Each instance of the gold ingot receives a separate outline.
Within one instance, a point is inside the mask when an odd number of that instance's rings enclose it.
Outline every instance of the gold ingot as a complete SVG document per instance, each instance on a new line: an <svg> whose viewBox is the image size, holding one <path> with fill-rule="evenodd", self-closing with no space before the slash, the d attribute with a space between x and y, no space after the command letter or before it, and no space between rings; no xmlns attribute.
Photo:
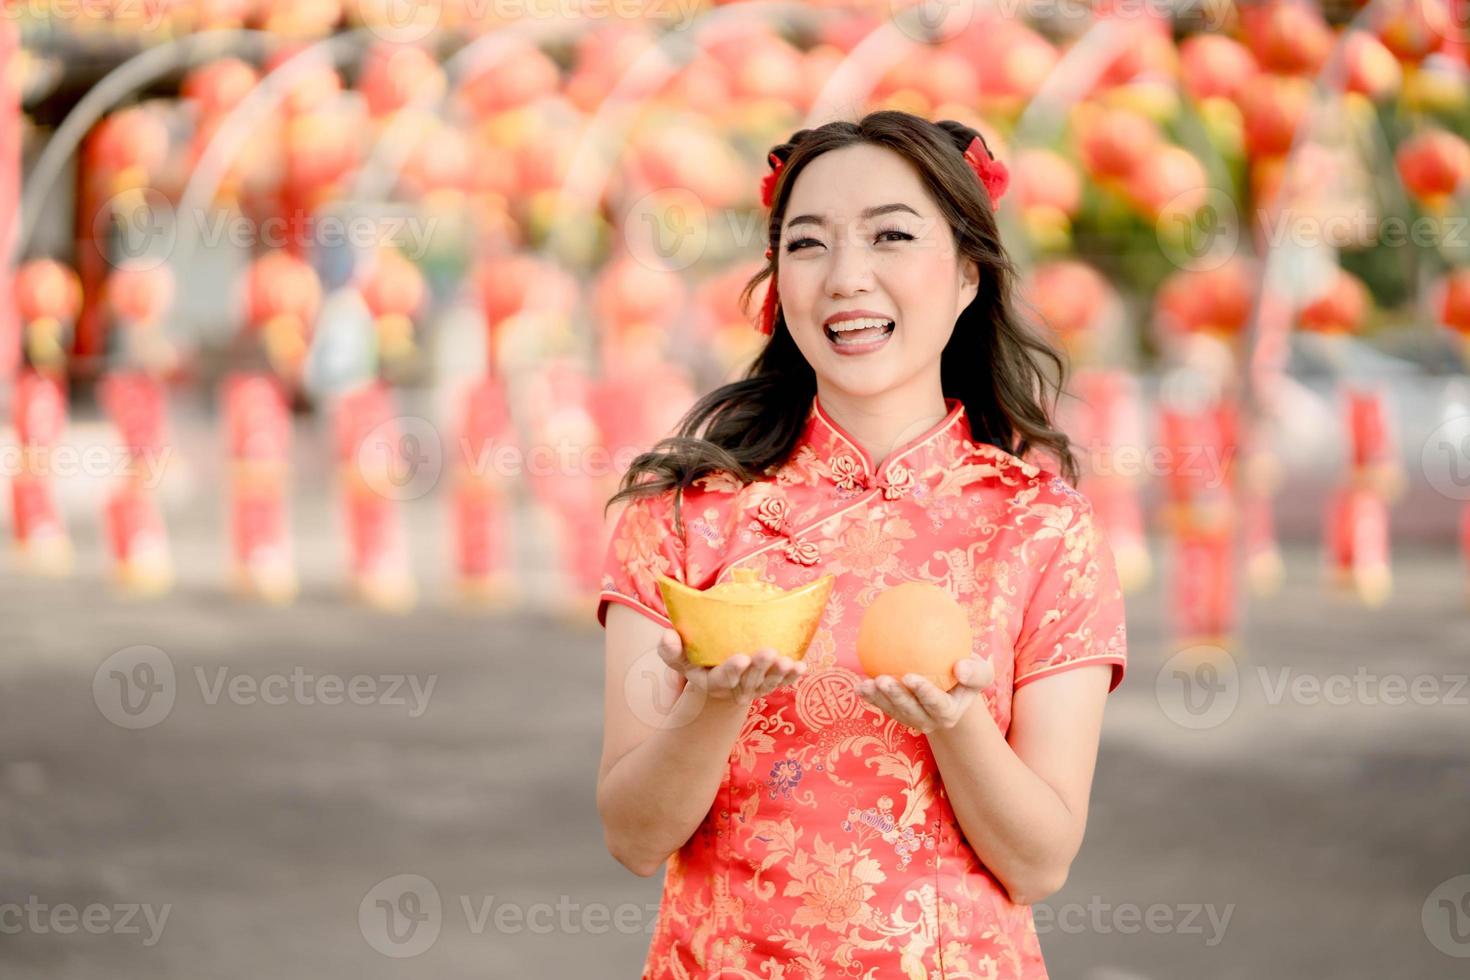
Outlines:
<svg viewBox="0 0 1470 980"><path fill-rule="evenodd" d="M733 580L700 592L666 576L658 575L658 586L676 631L680 634L688 660L697 666L713 667L739 652L753 656L759 649L772 648L781 656L801 661L812 640L831 594L834 578L831 574L793 590L784 590L773 584L759 581L754 569L735 569L732 574Z"/></svg>

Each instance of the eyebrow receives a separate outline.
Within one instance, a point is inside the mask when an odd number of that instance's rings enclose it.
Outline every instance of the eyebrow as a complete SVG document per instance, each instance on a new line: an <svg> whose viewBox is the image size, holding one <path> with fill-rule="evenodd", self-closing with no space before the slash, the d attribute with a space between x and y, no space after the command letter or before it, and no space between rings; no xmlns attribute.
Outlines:
<svg viewBox="0 0 1470 980"><path fill-rule="evenodd" d="M909 205L902 203L892 203L866 208L859 214L863 220L893 212L907 212L918 217L923 217ZM786 223L786 228L805 223L814 224L825 227L827 223L823 217L812 214L803 214L789 219Z"/></svg>

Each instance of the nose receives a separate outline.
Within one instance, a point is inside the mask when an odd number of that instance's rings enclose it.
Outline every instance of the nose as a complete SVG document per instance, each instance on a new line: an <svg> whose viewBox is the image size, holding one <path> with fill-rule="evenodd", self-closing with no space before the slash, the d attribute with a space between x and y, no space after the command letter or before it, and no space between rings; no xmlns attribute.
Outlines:
<svg viewBox="0 0 1470 980"><path fill-rule="evenodd" d="M852 234L833 235L835 240L831 249L826 281L827 294L833 298L870 291L872 283L872 270L871 257L865 243L855 238Z"/></svg>

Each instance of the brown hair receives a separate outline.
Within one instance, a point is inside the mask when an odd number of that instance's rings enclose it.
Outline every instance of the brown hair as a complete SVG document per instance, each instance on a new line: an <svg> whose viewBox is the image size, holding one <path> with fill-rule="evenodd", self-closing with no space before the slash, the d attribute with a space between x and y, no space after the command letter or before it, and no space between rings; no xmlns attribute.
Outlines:
<svg viewBox="0 0 1470 980"><path fill-rule="evenodd" d="M864 142L885 147L911 162L954 233L958 256L977 262L981 279L977 295L961 314L940 359L943 395L959 399L965 406L972 438L1019 456L1037 448L1053 456L1066 480L1077 482L1076 464L1066 435L1054 427L1051 416L1065 376L1062 356L1015 316L1010 292L1017 273L1003 250L989 197L962 155L979 132L952 119L934 123L908 112L880 109L855 122L837 121L797 132L770 152L784 163L775 185L768 227L771 259L742 289L741 304L748 312L753 291L775 272L782 221L793 182L807 164L825 152ZM675 490L676 523L683 490L702 476L723 471L748 484L785 462L796 447L816 391L816 378L778 312L772 337L742 378L705 394L682 419L675 434L635 458L609 503Z"/></svg>

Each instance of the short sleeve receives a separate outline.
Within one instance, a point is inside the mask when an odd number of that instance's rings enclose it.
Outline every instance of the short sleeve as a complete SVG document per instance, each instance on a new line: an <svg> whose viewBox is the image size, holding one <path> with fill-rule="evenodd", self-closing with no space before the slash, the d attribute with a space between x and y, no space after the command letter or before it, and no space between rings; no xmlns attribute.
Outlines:
<svg viewBox="0 0 1470 980"><path fill-rule="evenodd" d="M664 627L672 625L657 585L657 577L664 574L679 582L685 581L685 547L682 538L676 533L673 517L673 490L662 494L636 498L624 507L616 519L609 541L603 566L597 615L599 624L605 627L608 603L620 603L634 609Z"/></svg>
<svg viewBox="0 0 1470 980"><path fill-rule="evenodd" d="M1013 688L1076 667L1092 664L1113 664L1109 694L1120 684L1126 669L1126 629L1123 599L1112 550L1087 498L1067 487L1065 504L1056 511L1066 519L1059 541L1041 573L1025 613L1016 647Z"/></svg>

